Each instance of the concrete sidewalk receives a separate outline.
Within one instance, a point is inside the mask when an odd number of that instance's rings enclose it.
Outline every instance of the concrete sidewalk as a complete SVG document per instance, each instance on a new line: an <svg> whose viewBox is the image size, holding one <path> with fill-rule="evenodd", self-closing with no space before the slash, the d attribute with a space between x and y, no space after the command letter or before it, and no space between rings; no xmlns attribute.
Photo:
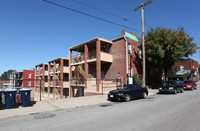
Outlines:
<svg viewBox="0 0 200 131"><path fill-rule="evenodd" d="M16 109L10 109L0 110L0 118L6 118L19 116L33 114L43 112L60 110L65 109L81 107L86 106L99 104L108 103L110 102L107 99L107 95L96 95L94 96L76 97L72 98L62 99L58 99L42 101L37 101L35 105L32 106L34 107L20 107ZM159 90L155 90L149 89L149 96L152 95L156 94L158 91Z"/></svg>

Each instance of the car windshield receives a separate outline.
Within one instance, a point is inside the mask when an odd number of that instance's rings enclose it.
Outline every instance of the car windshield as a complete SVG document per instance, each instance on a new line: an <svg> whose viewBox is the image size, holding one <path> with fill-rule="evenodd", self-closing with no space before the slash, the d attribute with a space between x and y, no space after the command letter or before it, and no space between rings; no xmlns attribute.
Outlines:
<svg viewBox="0 0 200 131"><path fill-rule="evenodd" d="M132 89L131 88L131 86L127 85L122 88L126 90Z"/></svg>
<svg viewBox="0 0 200 131"><path fill-rule="evenodd" d="M185 84L192 83L192 81L184 81Z"/></svg>
<svg viewBox="0 0 200 131"><path fill-rule="evenodd" d="M176 82L174 81L168 81L164 83L163 86L168 86L175 85Z"/></svg>

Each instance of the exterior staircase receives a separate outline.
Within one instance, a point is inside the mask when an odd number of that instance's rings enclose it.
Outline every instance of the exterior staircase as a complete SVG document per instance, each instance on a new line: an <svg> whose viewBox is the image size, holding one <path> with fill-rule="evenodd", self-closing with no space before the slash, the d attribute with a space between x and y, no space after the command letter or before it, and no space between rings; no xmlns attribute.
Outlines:
<svg viewBox="0 0 200 131"><path fill-rule="evenodd" d="M78 68L79 73L83 76L85 77L85 72L82 67L82 65L79 65ZM94 77L90 74L88 74L88 78L92 78Z"/></svg>

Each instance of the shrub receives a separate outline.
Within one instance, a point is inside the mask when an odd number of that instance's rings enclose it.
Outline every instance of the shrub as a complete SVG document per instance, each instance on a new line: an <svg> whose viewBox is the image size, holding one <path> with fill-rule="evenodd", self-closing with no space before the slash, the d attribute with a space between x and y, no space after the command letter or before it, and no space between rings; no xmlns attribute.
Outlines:
<svg viewBox="0 0 200 131"><path fill-rule="evenodd" d="M133 77L133 81L135 85L141 85L142 84L142 80L139 78L137 74L136 73Z"/></svg>

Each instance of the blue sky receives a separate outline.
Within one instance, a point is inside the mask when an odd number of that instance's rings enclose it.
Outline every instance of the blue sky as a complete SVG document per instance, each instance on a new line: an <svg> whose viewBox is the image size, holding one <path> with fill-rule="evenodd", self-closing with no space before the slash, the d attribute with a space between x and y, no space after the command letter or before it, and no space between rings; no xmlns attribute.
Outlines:
<svg viewBox="0 0 200 131"><path fill-rule="evenodd" d="M69 52L68 48L96 37L101 37L107 39L111 39L120 36L122 30L132 31L141 36L141 32L138 32L108 23L80 14L52 5L41 0L0 0L0 46L1 44L0 57L1 62L0 67L0 74L10 69L20 70L27 69L32 69L36 65L42 63L46 63L51 60L61 57L68 57ZM200 10L199 5L200 5L200 1L196 0L189 1L187 0L154 0L154 2L145 8L145 22L150 26L154 28L157 26L163 26L169 28L177 28L180 26L184 27L186 32L191 36L194 37L194 41L199 47L200 41L199 35L200 33L200 25L199 27L200 19L199 14ZM135 11L132 9L145 2L148 0L48 0L68 7L120 24L141 31L141 11ZM128 22L118 18L93 9L76 2L77 1L82 2L94 7L118 16L128 19ZM199 52L190 57L198 61L199 61ZM145 25L145 32L150 28Z"/></svg>

